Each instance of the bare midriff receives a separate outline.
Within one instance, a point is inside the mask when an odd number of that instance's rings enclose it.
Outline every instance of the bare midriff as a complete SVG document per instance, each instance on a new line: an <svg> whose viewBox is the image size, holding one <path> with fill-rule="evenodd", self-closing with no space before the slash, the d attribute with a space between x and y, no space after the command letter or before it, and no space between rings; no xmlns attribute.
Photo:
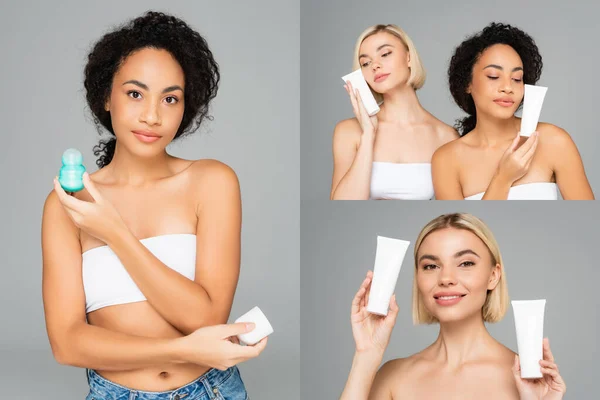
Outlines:
<svg viewBox="0 0 600 400"><path fill-rule="evenodd" d="M195 233L197 223L195 195L193 191L195 178L190 169L192 163L187 160L173 159L173 170L181 171L153 185L141 188L125 188L97 183L103 195L115 207L134 236L138 238L145 238L174 233ZM105 307L91 312L86 316L89 324L125 334L153 338L176 338L185 336L154 309L148 301L143 301ZM175 389L193 381L210 369L206 367L190 363L170 363L151 367L122 371L106 370L95 370L104 378L125 387L145 391L165 391ZM82 252L107 244L81 231L80 239ZM94 174L96 179L103 181L99 175L105 171L101 170ZM92 201L87 194L83 200Z"/></svg>
<svg viewBox="0 0 600 400"><path fill-rule="evenodd" d="M87 315L89 324L110 330L131 335L154 338L176 338L185 336L161 317L147 301L143 301L106 307L92 312ZM209 368L189 363L173 363L146 368L122 371L110 371L96 370L96 372L106 379L125 387L145 391L163 391L175 389L193 381L209 370Z"/></svg>

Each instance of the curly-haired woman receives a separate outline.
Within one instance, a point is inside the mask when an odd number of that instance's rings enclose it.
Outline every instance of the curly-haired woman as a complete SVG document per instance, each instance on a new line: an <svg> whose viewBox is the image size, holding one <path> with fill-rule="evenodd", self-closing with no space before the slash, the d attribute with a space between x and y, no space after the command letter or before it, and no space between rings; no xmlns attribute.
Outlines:
<svg viewBox="0 0 600 400"><path fill-rule="evenodd" d="M182 20L162 13L149 12L105 35L94 45L85 68L86 99L100 132L106 130L110 136L95 148L99 170L84 177L85 189L69 196L56 181L45 203L42 224L43 270L43 295L48 335L55 358L59 363L86 368L90 391L88 399L125 398L134 393L137 399L187 399L208 398L247 399L247 394L235 364L258 355L266 345L266 339L254 346L242 347L233 337L253 328L244 324L222 325L228 320L238 280L240 264L241 201L237 176L229 167L215 160L189 160L173 157L165 151L169 143L195 131L208 116L210 102L215 97L220 77L218 67L205 40Z"/></svg>
<svg viewBox="0 0 600 400"><path fill-rule="evenodd" d="M540 77L542 69L542 59L534 40L521 30L506 24L492 23L479 32L463 41L455 50L448 69L449 86L455 103L469 115L456 124L461 138L438 148L432 159L432 177L436 199L557 199L559 189L564 199L593 199L594 195L588 182L580 155L569 134L559 127L546 123L538 123L537 130L528 138L519 136L520 119L514 115L522 104L524 96L524 84L534 85Z"/></svg>

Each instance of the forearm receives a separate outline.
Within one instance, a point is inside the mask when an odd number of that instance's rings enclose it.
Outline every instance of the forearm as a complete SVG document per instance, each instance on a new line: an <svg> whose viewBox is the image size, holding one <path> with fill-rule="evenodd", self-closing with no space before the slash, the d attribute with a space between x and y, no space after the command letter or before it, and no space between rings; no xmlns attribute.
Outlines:
<svg viewBox="0 0 600 400"><path fill-rule="evenodd" d="M481 200L507 200L510 189L513 182L505 178L498 174L496 174L492 179Z"/></svg>
<svg viewBox="0 0 600 400"><path fill-rule="evenodd" d="M65 335L63 342L57 349L53 347L55 357L59 363L78 367L102 370L118 371L142 368L169 363L179 363L183 362L180 356L180 352L177 346L177 339L163 339L134 336L112 331L85 323L79 323L71 328Z"/></svg>
<svg viewBox="0 0 600 400"><path fill-rule="evenodd" d="M382 355L372 354L365 354L356 352L354 356L351 370L343 392L339 400L367 400L376 374L382 359Z"/></svg>
<svg viewBox="0 0 600 400"><path fill-rule="evenodd" d="M370 188L373 158L373 146L374 138L372 134L367 134L363 133L357 152L352 164L347 172L337 185L332 195L332 200L368 200L370 197Z"/></svg>
<svg viewBox="0 0 600 400"><path fill-rule="evenodd" d="M203 326L225 323L228 316L216 312L210 297L205 289L200 285L167 266L158 259L127 230L116 233L109 246L116 254L133 280L149 302L160 315L177 329L185 335L189 334Z"/></svg>

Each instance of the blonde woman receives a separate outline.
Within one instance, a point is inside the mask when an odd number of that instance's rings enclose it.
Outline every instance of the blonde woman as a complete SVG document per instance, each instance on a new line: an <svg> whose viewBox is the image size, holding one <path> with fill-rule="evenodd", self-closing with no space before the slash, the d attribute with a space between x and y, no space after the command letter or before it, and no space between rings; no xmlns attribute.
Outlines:
<svg viewBox="0 0 600 400"><path fill-rule="evenodd" d="M358 93L348 81L345 87L351 101L355 117L339 122L335 127L333 139L333 149L334 167L330 199L431 199L434 194L431 176L431 158L436 149L446 143L458 138L457 132L451 127L440 121L422 107L415 92L424 85L426 74L416 49L410 37L396 25L375 25L365 30L357 40L354 53L353 70L361 69L367 82L380 105L380 112L374 116L369 117Z"/></svg>
<svg viewBox="0 0 600 400"><path fill-rule="evenodd" d="M341 399L430 399L434 398L558 400L563 398L566 387L551 353L548 340L543 341L543 359L539 361L543 378L532 380L520 379L518 355L491 337L484 324L502 320L508 306L508 295L505 271L498 245L492 233L482 221L469 214L451 214L438 217L425 226L416 240L414 255L415 265L412 312L414 324L440 323L439 336L433 344L410 357L389 361L377 371L390 338L398 312L394 296L390 302L389 316L380 317L367 313L366 306L372 275L370 270L353 300L351 318L356 350L352 368Z"/></svg>

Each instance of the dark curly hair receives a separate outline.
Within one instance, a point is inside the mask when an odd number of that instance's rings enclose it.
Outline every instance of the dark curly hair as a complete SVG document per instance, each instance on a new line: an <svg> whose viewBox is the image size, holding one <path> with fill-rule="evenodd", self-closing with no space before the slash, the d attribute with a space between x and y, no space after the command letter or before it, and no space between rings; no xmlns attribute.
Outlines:
<svg viewBox="0 0 600 400"><path fill-rule="evenodd" d="M456 121L455 127L462 136L468 133L474 129L477 121L475 105L471 94L466 92L468 87L472 80L473 67L485 50L495 44L505 44L511 46L519 55L523 64L523 83L534 85L540 77L543 65L541 56L533 38L521 30L508 24L492 23L481 31L463 41L455 50L448 69L448 78L450 91L456 103L468 116Z"/></svg>
<svg viewBox="0 0 600 400"><path fill-rule="evenodd" d="M219 68L204 38L197 32L192 29L183 21L173 16L158 12L149 11L145 14L130 21L102 37L94 46L88 57L88 61L84 71L84 84L86 91L86 98L99 134L105 129L111 134L112 138L103 140L93 149L96 156L100 156L96 161L97 167L102 168L110 163L113 157L116 145L116 139L112 125L110 113L104 107L111 94L113 77L126 58L136 51L146 48L167 50L180 64L185 75L184 112L183 117L175 138L195 132L205 118L212 119L208 114L210 102L216 95L220 78Z"/></svg>

